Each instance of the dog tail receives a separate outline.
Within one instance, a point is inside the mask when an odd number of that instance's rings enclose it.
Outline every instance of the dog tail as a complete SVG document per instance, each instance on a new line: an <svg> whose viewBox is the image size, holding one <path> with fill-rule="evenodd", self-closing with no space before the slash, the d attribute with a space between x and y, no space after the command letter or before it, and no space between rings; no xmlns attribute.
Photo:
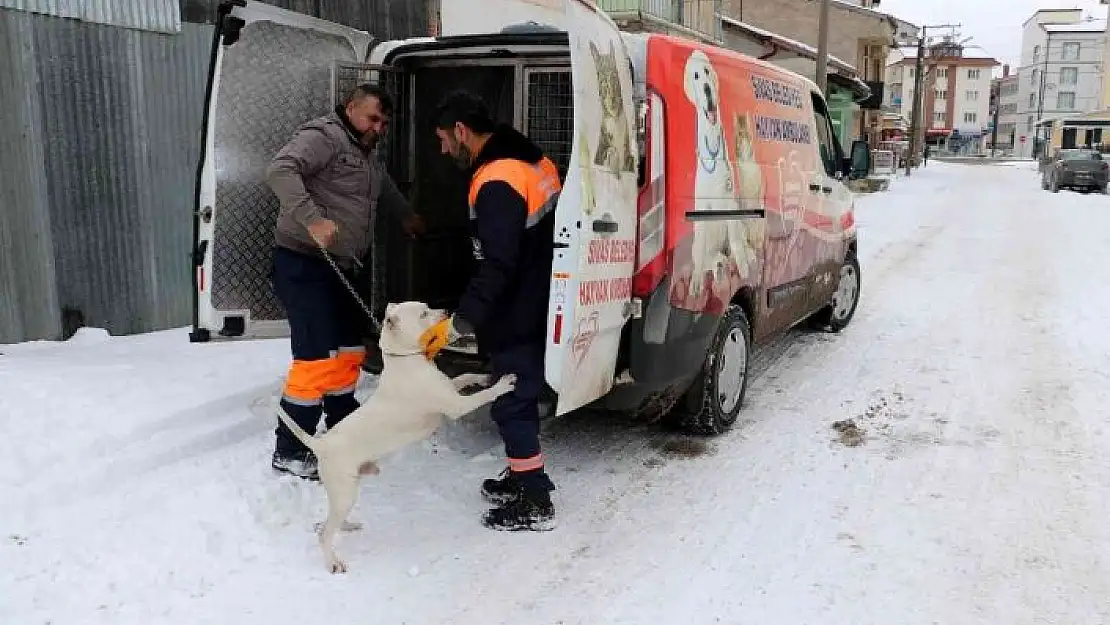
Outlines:
<svg viewBox="0 0 1110 625"><path fill-rule="evenodd" d="M279 418L294 435L307 447L314 452L318 452L318 441L315 437L310 435L299 426L295 422L286 412L280 404L277 408L277 413Z"/></svg>

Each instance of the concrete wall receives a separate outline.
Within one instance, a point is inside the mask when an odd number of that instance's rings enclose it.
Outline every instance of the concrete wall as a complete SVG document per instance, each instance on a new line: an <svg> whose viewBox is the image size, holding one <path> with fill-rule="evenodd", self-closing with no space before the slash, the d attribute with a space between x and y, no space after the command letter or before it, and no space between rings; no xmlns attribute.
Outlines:
<svg viewBox="0 0 1110 625"><path fill-rule="evenodd" d="M819 29L820 3L804 0L755 1L726 0L723 9L728 16L791 39L816 47ZM830 13L829 53L859 68L862 76L862 52L859 40L874 40L889 43L893 36L892 27L887 19L879 14L851 10L834 3Z"/></svg>

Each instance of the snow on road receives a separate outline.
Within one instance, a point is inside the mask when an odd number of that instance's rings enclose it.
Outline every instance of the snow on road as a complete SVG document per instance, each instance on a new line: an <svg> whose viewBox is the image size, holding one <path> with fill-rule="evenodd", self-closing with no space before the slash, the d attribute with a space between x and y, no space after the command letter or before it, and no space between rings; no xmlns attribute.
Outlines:
<svg viewBox="0 0 1110 625"><path fill-rule="evenodd" d="M480 528L479 480L501 468L498 440L480 414L384 462L381 476L366 480L355 515L367 528L339 539L352 570L345 577L325 574L312 531L325 506L319 487L276 478L268 470L273 408L286 364L285 342L191 345L181 330L119 339L87 330L66 344L34 343L0 348L0 423L6 443L0 464L0 624L60 624L539 623L1021 624L1110 622L1110 440L1106 425L1110 387L1110 197L1044 193L1030 168L933 163L885 193L861 198L859 213L864 300L852 326L840 335L794 333L765 351L739 427L718 439L690 440L593 414L576 415L544 426L562 525L550 534L499 534ZM831 425L851 418L863 438L839 437Z"/></svg>

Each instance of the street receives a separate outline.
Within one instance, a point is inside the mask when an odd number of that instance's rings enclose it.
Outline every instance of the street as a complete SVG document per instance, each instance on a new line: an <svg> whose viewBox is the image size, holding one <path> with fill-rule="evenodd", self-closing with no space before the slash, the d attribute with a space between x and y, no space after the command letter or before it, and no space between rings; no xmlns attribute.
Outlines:
<svg viewBox="0 0 1110 625"><path fill-rule="evenodd" d="M354 515L366 528L338 538L351 572L337 577L324 571L312 526L323 518L325 498L318 486L273 477L269 469L274 408L287 362L287 342L189 345L183 330L120 338L84 330L68 343L27 343L0 349L0 423L14 438L0 458L0 622L13 624L378 623L570 624L741 623L840 625L1110 623L1110 332L1110 196L1044 192L1032 162L974 165L932 161L887 191L858 198L863 299L853 323L839 335L794 331L760 354L740 424L721 438L694 439L588 412L545 424L544 439L556 490L559 527L549 534L504 534L482 529L478 483L501 468L499 441L484 415L476 415L383 463L381 475L365 480Z"/></svg>

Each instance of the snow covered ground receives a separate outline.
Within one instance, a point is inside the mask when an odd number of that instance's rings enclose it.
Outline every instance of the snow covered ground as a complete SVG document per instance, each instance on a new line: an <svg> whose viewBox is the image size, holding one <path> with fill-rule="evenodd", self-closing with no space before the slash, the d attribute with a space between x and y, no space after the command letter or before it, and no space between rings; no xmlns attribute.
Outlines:
<svg viewBox="0 0 1110 625"><path fill-rule="evenodd" d="M852 326L839 336L795 333L763 354L742 423L728 435L699 443L593 414L573 416L544 426L562 525L549 534L502 534L481 529L478 482L502 466L496 436L479 415L389 459L378 478L367 479L355 514L366 530L341 536L339 546L352 568L345 577L325 574L311 526L323 516L324 497L318 487L272 476L268 466L273 410L288 354L285 342L190 345L183 330L120 339L87 330L65 344L37 343L0 347L0 427L6 443L0 461L0 622L6 625L371 623L580 624L742 623L848 625L1110 623L1110 332L1110 197L1041 192L1034 168L935 163L860 203L864 301ZM833 431L831 424L850 418L862 429L862 441Z"/></svg>

